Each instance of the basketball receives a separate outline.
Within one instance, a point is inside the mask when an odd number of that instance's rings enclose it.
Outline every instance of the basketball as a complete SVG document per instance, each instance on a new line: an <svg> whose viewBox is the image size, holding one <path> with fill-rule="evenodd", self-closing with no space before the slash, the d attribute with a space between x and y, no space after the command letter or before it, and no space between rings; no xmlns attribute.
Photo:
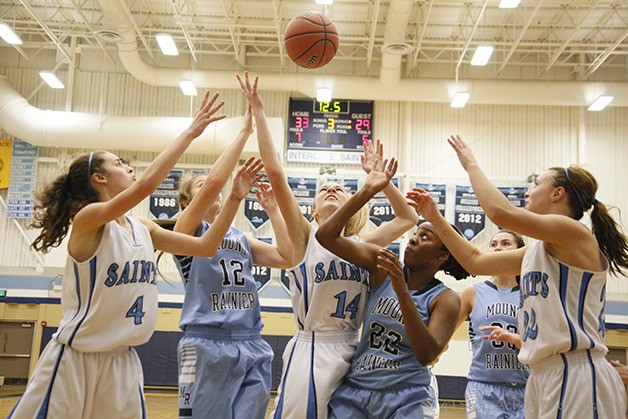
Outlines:
<svg viewBox="0 0 628 419"><path fill-rule="evenodd" d="M284 32L284 44L286 52L292 61L300 67L311 69L323 67L331 61L335 55L337 51L339 43L339 35L336 27L326 15L316 11L310 11L294 17L288 24Z"/></svg>

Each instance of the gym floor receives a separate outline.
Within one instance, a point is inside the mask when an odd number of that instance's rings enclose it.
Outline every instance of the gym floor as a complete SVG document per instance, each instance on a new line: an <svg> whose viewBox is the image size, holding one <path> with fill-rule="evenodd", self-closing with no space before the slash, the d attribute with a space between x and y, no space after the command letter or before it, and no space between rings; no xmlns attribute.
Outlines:
<svg viewBox="0 0 628 419"><path fill-rule="evenodd" d="M176 389L147 389L145 393L148 415L148 419L170 419L178 417L177 394ZM23 392L24 386L5 386L0 387L0 417L4 418L8 415ZM465 414L464 405L456 402L447 402L441 402L441 419L449 419L464 418ZM272 393L269 405L268 414L272 410L274 395Z"/></svg>

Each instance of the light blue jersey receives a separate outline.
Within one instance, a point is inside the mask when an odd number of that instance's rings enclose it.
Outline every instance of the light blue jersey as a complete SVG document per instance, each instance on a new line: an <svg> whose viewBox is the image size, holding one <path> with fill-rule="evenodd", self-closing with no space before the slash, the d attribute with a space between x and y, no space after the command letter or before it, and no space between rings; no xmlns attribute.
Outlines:
<svg viewBox="0 0 628 419"><path fill-rule="evenodd" d="M418 363L411 346L402 315L397 295L393 289L390 278L386 278L383 283L371 291L365 315L360 343L353 359L350 372L346 375L346 382L351 385L374 390L382 390L382 385L387 389L394 389L413 386L430 386L431 376L428 367ZM437 279L428 288L421 291L410 291L422 319L428 325L430 314L428 310L431 301L448 288Z"/></svg>
<svg viewBox="0 0 628 419"><path fill-rule="evenodd" d="M252 273L253 263L251 251L248 240L244 233L236 228L230 227L214 257L186 257L176 256L175 260L184 281L185 295L179 327L185 331L187 326L207 326L220 329L239 330L261 330L262 326L259 301L256 283ZM199 228L197 236L204 234L209 228L209 223L203 222Z"/></svg>
<svg viewBox="0 0 628 419"><path fill-rule="evenodd" d="M475 285L475 302L472 310L469 315L469 335L472 346L473 356L468 376L468 380L486 383L497 383L525 386L529 372L517 359L518 350L514 345L496 341L483 339L485 332L479 331L482 326L498 326L509 332L518 333L517 320L520 299L518 286L511 289L500 288L491 282L487 281Z"/></svg>

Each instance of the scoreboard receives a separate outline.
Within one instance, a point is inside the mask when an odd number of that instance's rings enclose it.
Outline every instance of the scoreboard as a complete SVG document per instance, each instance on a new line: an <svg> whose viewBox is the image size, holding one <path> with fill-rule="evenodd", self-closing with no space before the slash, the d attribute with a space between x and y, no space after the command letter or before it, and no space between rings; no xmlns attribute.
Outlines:
<svg viewBox="0 0 628 419"><path fill-rule="evenodd" d="M319 102L315 100L298 98L290 98L287 137L287 161L322 163L347 164L359 164L364 142L372 139L373 101L363 101L333 100L329 102Z"/></svg>

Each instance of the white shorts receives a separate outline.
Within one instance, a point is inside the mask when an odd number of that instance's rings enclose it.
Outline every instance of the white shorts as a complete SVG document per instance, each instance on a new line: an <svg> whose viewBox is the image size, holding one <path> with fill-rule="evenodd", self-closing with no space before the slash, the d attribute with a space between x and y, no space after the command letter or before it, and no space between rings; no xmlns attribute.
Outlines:
<svg viewBox="0 0 628 419"><path fill-rule="evenodd" d="M17 419L25 418L46 417L51 419L72 417L77 418L107 419L112 418L146 418L146 409L143 391L143 374L139 358L134 349L128 347L106 352L89 353L76 351L65 345L61 345L54 339L48 343L41 356L23 395L8 417Z"/></svg>
<svg viewBox="0 0 628 419"><path fill-rule="evenodd" d="M289 418L310 418L327 419L327 406L332 394L340 384L350 367L352 358L357 346L359 336L357 331L312 332L298 331L296 336L288 342L283 355L283 366L282 377L275 400L275 411L269 416L274 419Z"/></svg>
<svg viewBox="0 0 628 419"><path fill-rule="evenodd" d="M595 418L606 419L625 418L626 406L626 393L619 375L601 353L596 351L583 350L554 355L530 366L531 372L526 388L524 409L526 418L545 419L561 417L565 419L588 419Z"/></svg>

